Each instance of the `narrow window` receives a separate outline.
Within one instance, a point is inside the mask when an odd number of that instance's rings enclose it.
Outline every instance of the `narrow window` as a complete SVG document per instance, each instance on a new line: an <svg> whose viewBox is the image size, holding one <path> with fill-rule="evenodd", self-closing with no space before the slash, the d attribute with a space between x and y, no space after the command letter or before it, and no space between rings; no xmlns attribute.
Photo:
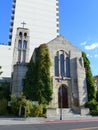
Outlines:
<svg viewBox="0 0 98 130"><path fill-rule="evenodd" d="M20 64L21 60L21 50L18 50L18 61Z"/></svg>
<svg viewBox="0 0 98 130"><path fill-rule="evenodd" d="M19 32L19 36L22 37L22 32Z"/></svg>
<svg viewBox="0 0 98 130"><path fill-rule="evenodd" d="M23 43L23 48L26 49L27 47L27 41L25 39Z"/></svg>
<svg viewBox="0 0 98 130"><path fill-rule="evenodd" d="M70 62L69 57L66 57L66 77L70 77Z"/></svg>
<svg viewBox="0 0 98 130"><path fill-rule="evenodd" d="M26 60L26 50L23 50L23 61L25 64Z"/></svg>
<svg viewBox="0 0 98 130"><path fill-rule="evenodd" d="M60 73L62 77L64 74L64 54L61 54L60 57Z"/></svg>
<svg viewBox="0 0 98 130"><path fill-rule="evenodd" d="M18 48L22 48L22 40L19 40L18 43Z"/></svg>
<svg viewBox="0 0 98 130"><path fill-rule="evenodd" d="M58 56L55 56L54 62L55 68L55 76L59 76L59 67Z"/></svg>

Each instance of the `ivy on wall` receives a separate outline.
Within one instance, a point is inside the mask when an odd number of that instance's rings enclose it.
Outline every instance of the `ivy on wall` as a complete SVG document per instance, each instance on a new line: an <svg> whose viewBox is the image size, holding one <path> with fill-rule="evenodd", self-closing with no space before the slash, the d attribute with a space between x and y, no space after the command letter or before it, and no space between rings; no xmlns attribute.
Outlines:
<svg viewBox="0 0 98 130"><path fill-rule="evenodd" d="M82 56L84 61L84 65L86 72L86 77L87 87L88 97L88 101L92 101L91 100L96 98L96 93L95 89L94 78L93 78L90 66L90 63L85 53L83 52L82 51Z"/></svg>
<svg viewBox="0 0 98 130"><path fill-rule="evenodd" d="M50 75L50 67L51 63L49 53L48 48L46 44L44 44L40 45L37 49L36 47L34 61L33 58L31 60L29 64L28 65L28 70L24 79L23 82L24 87L23 88L23 92L27 98L33 101L37 101L41 104L49 104L49 103L52 99L52 87Z"/></svg>

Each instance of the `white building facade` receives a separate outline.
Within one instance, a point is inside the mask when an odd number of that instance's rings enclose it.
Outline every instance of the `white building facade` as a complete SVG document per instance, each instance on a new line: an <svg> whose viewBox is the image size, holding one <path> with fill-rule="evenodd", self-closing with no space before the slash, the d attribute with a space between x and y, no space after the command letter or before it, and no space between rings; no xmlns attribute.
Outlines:
<svg viewBox="0 0 98 130"><path fill-rule="evenodd" d="M12 46L8 46L0 45L0 54L1 58L0 62L0 66L2 66L2 70L3 72L1 76L0 74L0 79L4 78L5 77L11 77L11 73L13 64L12 61L13 57L13 53L15 41L16 36L17 28L21 27L28 28L30 31L30 37L29 56L29 60L33 52L34 48L35 48L40 45L40 44L49 42L57 36L59 35L58 30L59 32L59 23L58 18L59 20L58 13L58 0L20 0L13 0L12 5L12 11L10 25L9 39L9 43L8 44Z"/></svg>
<svg viewBox="0 0 98 130"><path fill-rule="evenodd" d="M35 47L39 46L40 44L49 42L50 41L58 35L60 34L58 33L59 29L58 24L59 26L58 18L59 20L58 13L58 0L24 0L13 0L12 9L11 21L10 28L9 40L9 44L13 46L13 45L15 41L16 31L18 27L24 27L29 29L30 31L30 58ZM23 25L21 24L22 22L23 24Z"/></svg>

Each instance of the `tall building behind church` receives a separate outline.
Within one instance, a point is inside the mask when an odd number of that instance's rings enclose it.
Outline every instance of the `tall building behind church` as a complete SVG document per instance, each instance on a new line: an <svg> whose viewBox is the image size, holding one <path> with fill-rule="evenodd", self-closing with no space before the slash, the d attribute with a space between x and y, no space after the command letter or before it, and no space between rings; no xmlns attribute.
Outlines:
<svg viewBox="0 0 98 130"><path fill-rule="evenodd" d="M0 45L0 55L2 56L0 62L0 66L2 66L2 71L4 72L0 75L0 79L5 79L6 77L10 79L11 77L11 68L13 64L12 62L13 56L14 46L16 37L17 29L18 28L20 27L29 29L30 31L30 39L29 44L30 42L29 49L29 55L28 60L30 60L30 58L33 52L34 48L35 48L40 45L40 44L49 42L57 36L59 35L58 30L59 32L59 27L58 4L58 0L13 0L12 3L12 9L10 25L9 39L9 43L8 44L12 46L10 46ZM8 63L7 61L8 59Z"/></svg>
<svg viewBox="0 0 98 130"><path fill-rule="evenodd" d="M58 28L59 23L58 18L59 20L58 11L58 0L13 0L12 7L11 23L10 26L9 42L10 43L8 44L13 46L15 41L16 31L18 27L24 27L29 29L30 31L30 56L29 54L30 58L35 47L38 47L40 44L49 42L50 41L55 38L55 37L59 35L58 30L59 32L59 26Z"/></svg>

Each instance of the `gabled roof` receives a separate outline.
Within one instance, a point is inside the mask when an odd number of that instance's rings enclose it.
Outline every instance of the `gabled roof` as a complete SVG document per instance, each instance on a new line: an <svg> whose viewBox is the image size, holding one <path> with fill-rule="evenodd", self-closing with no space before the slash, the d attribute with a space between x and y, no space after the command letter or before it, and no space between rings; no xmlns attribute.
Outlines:
<svg viewBox="0 0 98 130"><path fill-rule="evenodd" d="M64 36L60 35L58 36L46 44L49 46L49 45L53 45L54 47L54 45L59 46L57 45L62 44L65 45L63 44L67 45L67 44L73 48L79 51L82 51L80 49L67 40Z"/></svg>

